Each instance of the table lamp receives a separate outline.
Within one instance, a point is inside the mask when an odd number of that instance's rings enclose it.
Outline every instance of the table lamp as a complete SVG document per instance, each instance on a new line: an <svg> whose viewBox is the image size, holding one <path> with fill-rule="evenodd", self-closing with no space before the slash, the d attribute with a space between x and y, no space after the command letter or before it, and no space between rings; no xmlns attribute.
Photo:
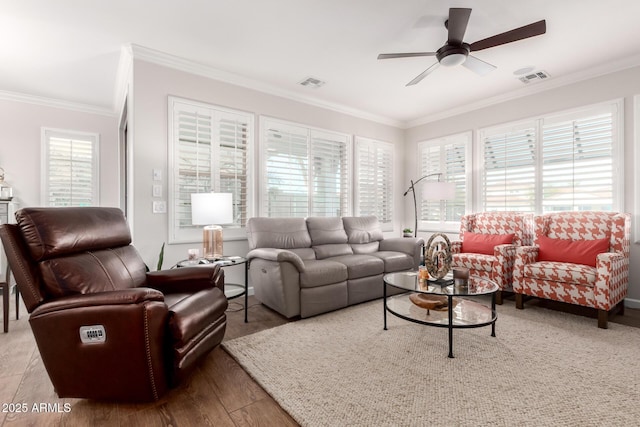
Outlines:
<svg viewBox="0 0 640 427"><path fill-rule="evenodd" d="M232 193L191 193L191 212L193 225L205 225L203 229L203 257L207 259L220 259L223 255L223 231L220 224L228 224L233 222L233 216Z"/></svg>

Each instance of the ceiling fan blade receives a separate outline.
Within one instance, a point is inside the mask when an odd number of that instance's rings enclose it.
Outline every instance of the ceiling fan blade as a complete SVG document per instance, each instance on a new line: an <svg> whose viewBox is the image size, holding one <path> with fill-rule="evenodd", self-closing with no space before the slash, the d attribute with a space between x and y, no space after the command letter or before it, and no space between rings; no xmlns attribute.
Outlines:
<svg viewBox="0 0 640 427"><path fill-rule="evenodd" d="M410 86L414 85L418 83L437 68L440 65L438 61L431 66L404 86Z"/></svg>
<svg viewBox="0 0 640 427"><path fill-rule="evenodd" d="M436 56L436 52L416 52L412 53L395 53L379 54L377 58L378 60L385 59L403 58L410 57Z"/></svg>
<svg viewBox="0 0 640 427"><path fill-rule="evenodd" d="M449 8L449 18L447 22L448 36L448 44L460 44L463 42L463 38L466 31L469 19L471 13L471 9L465 8Z"/></svg>
<svg viewBox="0 0 640 427"><path fill-rule="evenodd" d="M537 22L518 28L475 42L470 45L470 51L476 51L501 45L532 37L546 33L546 20L542 20Z"/></svg>
<svg viewBox="0 0 640 427"><path fill-rule="evenodd" d="M486 75L497 68L493 65L479 59L471 55L468 55L465 61L462 65L468 69L476 73L481 76Z"/></svg>

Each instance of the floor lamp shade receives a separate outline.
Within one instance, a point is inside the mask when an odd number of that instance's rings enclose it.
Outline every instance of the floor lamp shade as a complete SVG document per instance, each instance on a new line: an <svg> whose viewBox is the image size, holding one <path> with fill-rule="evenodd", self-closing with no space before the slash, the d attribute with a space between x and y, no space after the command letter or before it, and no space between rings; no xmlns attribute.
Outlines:
<svg viewBox="0 0 640 427"><path fill-rule="evenodd" d="M450 182L438 181L427 181L422 184L422 198L426 200L451 200L455 199L455 183Z"/></svg>
<svg viewBox="0 0 640 427"><path fill-rule="evenodd" d="M192 225L206 225L203 229L203 257L209 259L216 259L223 257L223 234L222 227L218 224L228 224L233 222L233 216L232 193L193 193L191 196L191 203Z"/></svg>

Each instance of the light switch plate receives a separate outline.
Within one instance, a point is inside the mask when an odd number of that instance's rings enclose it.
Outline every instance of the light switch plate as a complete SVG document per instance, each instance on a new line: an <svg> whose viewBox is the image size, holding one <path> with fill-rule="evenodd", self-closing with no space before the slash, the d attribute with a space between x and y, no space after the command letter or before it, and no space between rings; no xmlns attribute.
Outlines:
<svg viewBox="0 0 640 427"><path fill-rule="evenodd" d="M152 187L152 196L155 197L162 197L162 185L160 184L154 184Z"/></svg>
<svg viewBox="0 0 640 427"><path fill-rule="evenodd" d="M152 206L153 213L166 213L167 209L167 205L166 201L153 201L153 208Z"/></svg>

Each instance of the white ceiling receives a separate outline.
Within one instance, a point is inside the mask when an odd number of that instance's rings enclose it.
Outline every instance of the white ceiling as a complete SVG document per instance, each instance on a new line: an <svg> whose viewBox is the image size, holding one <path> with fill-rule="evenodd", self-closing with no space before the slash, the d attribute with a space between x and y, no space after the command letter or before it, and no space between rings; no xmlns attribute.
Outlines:
<svg viewBox="0 0 640 427"><path fill-rule="evenodd" d="M132 44L179 57L278 93L402 125L425 121L431 117L514 96L635 65L640 65L640 0L540 0L534 1L488 0L479 1L407 0L111 0L3 0L0 10L0 94L15 93L76 103L114 111L121 48ZM464 40L469 43L546 18L547 34L478 52L473 55L498 67L483 78L462 67L450 68L441 67L414 87L404 85L436 61L430 57L377 61L377 54L387 52L435 51L446 41L447 33L443 24L450 6L473 8ZM524 86L513 73L527 66L550 73L550 80ZM296 83L310 76L327 81L320 89L305 88Z"/></svg>

